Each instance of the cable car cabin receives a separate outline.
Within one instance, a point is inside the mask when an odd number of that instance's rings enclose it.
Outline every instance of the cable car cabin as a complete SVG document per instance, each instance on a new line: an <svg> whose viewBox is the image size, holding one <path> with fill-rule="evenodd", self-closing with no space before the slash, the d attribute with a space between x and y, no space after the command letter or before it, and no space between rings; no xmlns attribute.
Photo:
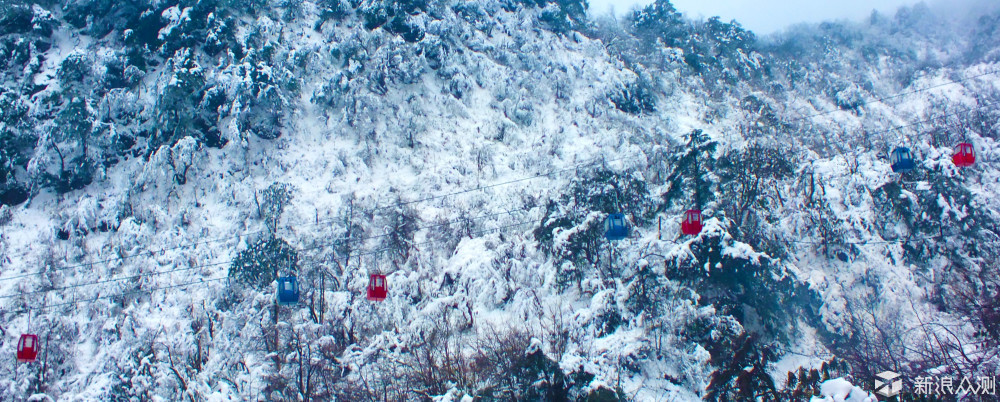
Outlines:
<svg viewBox="0 0 1000 402"><path fill-rule="evenodd" d="M959 144L957 148L957 152L953 156L953 161L956 166L961 167L967 167L972 166L975 162L975 153L974 148L972 144L963 142Z"/></svg>
<svg viewBox="0 0 1000 402"><path fill-rule="evenodd" d="M902 173L915 169L915 164L912 153L909 148L903 147L897 147L892 152L890 156L891 167L893 172Z"/></svg>
<svg viewBox="0 0 1000 402"><path fill-rule="evenodd" d="M682 233L685 235L696 235L700 233L703 227L702 220L702 215L700 210L693 209L686 211L681 227Z"/></svg>
<svg viewBox="0 0 1000 402"><path fill-rule="evenodd" d="M277 282L277 300L279 305L293 305L298 303L299 299L299 290L297 284L296 276L289 276L287 277L280 277Z"/></svg>
<svg viewBox="0 0 1000 402"><path fill-rule="evenodd" d="M38 338L36 334L22 334L17 345L16 359L20 362L33 362L36 360L39 349Z"/></svg>
<svg viewBox="0 0 1000 402"><path fill-rule="evenodd" d="M606 218L605 225L605 236L608 240L613 241L621 240L630 236L630 228L624 214L620 213L613 213Z"/></svg>
<svg viewBox="0 0 1000 402"><path fill-rule="evenodd" d="M379 274L372 274L370 277L369 284L367 290L367 299L373 301L383 301L387 296L386 276Z"/></svg>

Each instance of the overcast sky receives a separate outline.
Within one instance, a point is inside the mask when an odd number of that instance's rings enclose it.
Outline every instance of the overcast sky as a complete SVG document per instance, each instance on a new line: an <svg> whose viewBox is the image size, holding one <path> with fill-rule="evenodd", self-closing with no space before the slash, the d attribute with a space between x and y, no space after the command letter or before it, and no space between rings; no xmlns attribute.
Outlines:
<svg viewBox="0 0 1000 402"><path fill-rule="evenodd" d="M829 20L846 19L856 20L869 16L873 9L893 15L896 9L903 5L913 5L921 0L671 0L675 7L691 18L719 16L725 21L735 19L745 27L759 34L771 33L793 24L804 22L817 22ZM592 13L604 14L612 5L618 15L624 14L634 5L652 4L652 0L589 0Z"/></svg>

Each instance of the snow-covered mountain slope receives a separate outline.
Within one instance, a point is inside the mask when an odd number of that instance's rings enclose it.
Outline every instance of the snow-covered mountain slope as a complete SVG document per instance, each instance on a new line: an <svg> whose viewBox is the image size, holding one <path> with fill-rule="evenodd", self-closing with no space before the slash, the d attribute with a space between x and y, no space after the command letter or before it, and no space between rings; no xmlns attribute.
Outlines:
<svg viewBox="0 0 1000 402"><path fill-rule="evenodd" d="M42 347L35 363L0 358L0 399L75 400L620 400L808 400L826 379L844 376L863 389L883 370L920 375L997 376L1000 365L1000 302L997 183L1000 77L994 34L1000 15L996 7L949 19L922 5L860 23L828 23L760 39L733 22L685 20L664 0L620 20L587 17L580 1L202 1L4 3L0 31L5 82L0 90L0 324L4 353L13 353L21 333L38 333ZM623 212L633 230L624 241L605 240L605 218ZM902 145L914 151L917 167L907 174L892 173L889 153ZM297 277L299 303L276 305L278 277ZM389 296L383 301L365 300L370 274L386 274ZM959 169L950 159L960 141L976 146L976 165ZM681 235L681 220L688 209L701 209L705 225L697 235ZM852 389L844 380L823 388Z"/></svg>

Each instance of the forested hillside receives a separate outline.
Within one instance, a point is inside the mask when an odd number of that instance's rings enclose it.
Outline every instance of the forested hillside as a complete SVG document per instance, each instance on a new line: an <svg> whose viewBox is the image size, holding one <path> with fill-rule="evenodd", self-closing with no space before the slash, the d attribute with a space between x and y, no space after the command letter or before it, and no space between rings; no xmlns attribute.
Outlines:
<svg viewBox="0 0 1000 402"><path fill-rule="evenodd" d="M835 400L820 384L843 376L865 397L877 372L900 372L909 387L918 376L993 377L1000 375L1000 253L1000 3L961 11L923 4L857 21L801 25L761 38L733 21L687 19L665 0L617 17L588 15L585 0L50 0L34 2L0 0L0 357L0 400L222 401L229 400L642 400ZM14 354L22 334L38 334L38 360L19 363ZM371 275L385 275L387 298L367 298ZM288 277L296 278L298 303L276 303ZM975 148L975 164L961 167L952 159L964 142ZM894 149L906 147L915 168L895 173ZM626 236L608 236L621 215ZM699 210L701 226L681 223Z"/></svg>

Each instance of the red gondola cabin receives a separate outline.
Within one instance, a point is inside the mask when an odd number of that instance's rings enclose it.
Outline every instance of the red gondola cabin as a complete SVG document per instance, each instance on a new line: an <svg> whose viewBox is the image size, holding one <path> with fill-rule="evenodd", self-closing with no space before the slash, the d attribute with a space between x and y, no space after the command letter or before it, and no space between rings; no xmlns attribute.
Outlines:
<svg viewBox="0 0 1000 402"><path fill-rule="evenodd" d="M39 349L37 334L22 334L18 343L16 357L19 362L33 362L36 360Z"/></svg>
<svg viewBox="0 0 1000 402"><path fill-rule="evenodd" d="M956 166L961 167L967 167L972 166L975 162L975 153L974 148L972 144L963 142L959 144L957 148L957 152L953 156L953 161Z"/></svg>
<svg viewBox="0 0 1000 402"><path fill-rule="evenodd" d="M682 233L685 235L696 235L700 233L702 229L702 215L700 210L693 209L686 211L681 227Z"/></svg>
<svg viewBox="0 0 1000 402"><path fill-rule="evenodd" d="M370 277L369 284L367 290L367 299L374 301L383 301L387 296L386 275L372 274Z"/></svg>

